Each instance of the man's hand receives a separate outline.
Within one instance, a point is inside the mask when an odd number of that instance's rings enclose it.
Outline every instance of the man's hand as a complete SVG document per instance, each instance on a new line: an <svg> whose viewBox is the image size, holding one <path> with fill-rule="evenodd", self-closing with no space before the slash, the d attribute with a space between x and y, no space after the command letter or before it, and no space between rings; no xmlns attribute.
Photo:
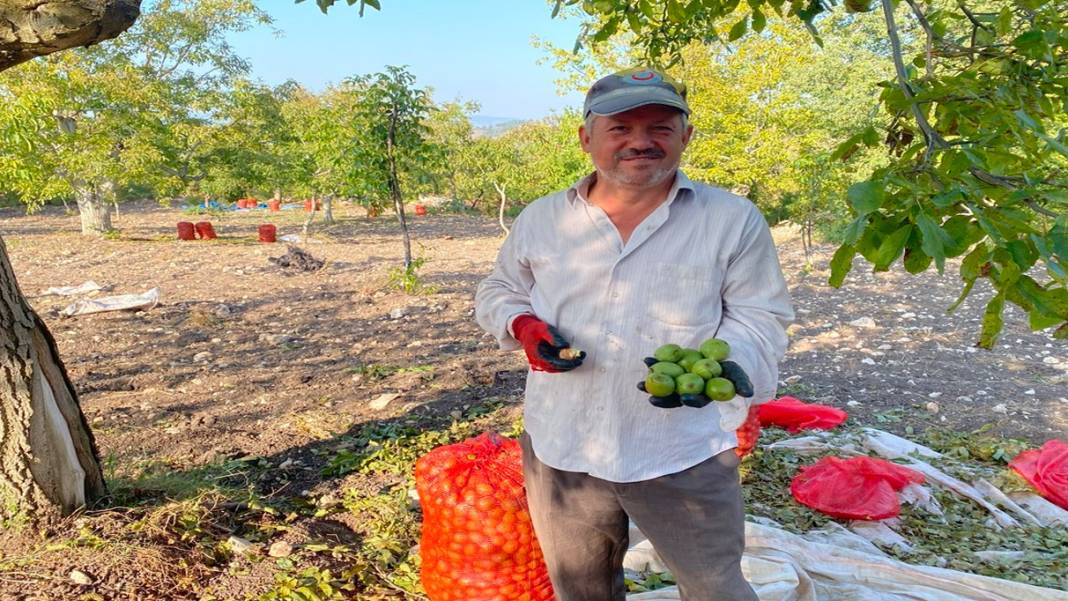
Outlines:
<svg viewBox="0 0 1068 601"><path fill-rule="evenodd" d="M525 314L516 317L512 324L512 329L517 340L522 344L532 370L556 373L569 371L581 365L586 353L573 350L557 329L532 315Z"/></svg>

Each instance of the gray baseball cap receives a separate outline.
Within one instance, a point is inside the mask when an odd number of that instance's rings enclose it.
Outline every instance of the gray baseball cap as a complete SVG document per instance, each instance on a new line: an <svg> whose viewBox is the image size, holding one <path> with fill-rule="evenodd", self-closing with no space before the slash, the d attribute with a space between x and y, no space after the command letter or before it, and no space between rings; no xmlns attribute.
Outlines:
<svg viewBox="0 0 1068 601"><path fill-rule="evenodd" d="M657 104L676 108L689 116L691 111L686 102L686 89L685 85L656 70L646 69L631 69L604 77L593 84L586 95L583 114L585 119L592 113L601 116L612 115L650 104Z"/></svg>

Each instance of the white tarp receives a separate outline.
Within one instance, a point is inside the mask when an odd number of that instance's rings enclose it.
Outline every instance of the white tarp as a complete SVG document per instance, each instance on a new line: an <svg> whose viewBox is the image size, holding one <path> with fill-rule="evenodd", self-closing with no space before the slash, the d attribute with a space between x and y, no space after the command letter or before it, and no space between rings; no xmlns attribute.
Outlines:
<svg viewBox="0 0 1068 601"><path fill-rule="evenodd" d="M154 288L142 294L129 294L75 301L60 312L60 314L67 317L101 312L125 310L149 309L155 306L159 301L160 292L159 288Z"/></svg>
<svg viewBox="0 0 1068 601"><path fill-rule="evenodd" d="M862 538L839 526L827 531L814 531L802 536L765 524L746 522L746 551L742 561L743 572L761 601L1068 601L1068 592L935 567L910 565L887 556ZM636 528L631 528L632 543L625 560L627 569L663 571L664 567L648 543ZM627 596L628 601L678 601L680 597L676 586Z"/></svg>

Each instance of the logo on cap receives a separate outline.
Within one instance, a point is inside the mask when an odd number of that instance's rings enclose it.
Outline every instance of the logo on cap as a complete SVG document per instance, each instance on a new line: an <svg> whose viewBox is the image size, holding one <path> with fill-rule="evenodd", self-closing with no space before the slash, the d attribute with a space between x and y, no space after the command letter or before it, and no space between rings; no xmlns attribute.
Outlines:
<svg viewBox="0 0 1068 601"><path fill-rule="evenodd" d="M663 81L662 77L654 71L645 70L632 73L622 78L623 82L632 85L644 85L657 84Z"/></svg>

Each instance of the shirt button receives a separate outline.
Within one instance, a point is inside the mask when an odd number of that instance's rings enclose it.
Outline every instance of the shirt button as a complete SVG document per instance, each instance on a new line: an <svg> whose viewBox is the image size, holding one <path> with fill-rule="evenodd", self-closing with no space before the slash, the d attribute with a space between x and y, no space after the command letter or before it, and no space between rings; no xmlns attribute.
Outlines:
<svg viewBox="0 0 1068 601"><path fill-rule="evenodd" d="M606 373L607 369L605 367L601 367L597 370L601 373Z"/></svg>
<svg viewBox="0 0 1068 601"><path fill-rule="evenodd" d="M621 295L617 292L613 292L611 296L613 298L619 298L620 296Z"/></svg>

